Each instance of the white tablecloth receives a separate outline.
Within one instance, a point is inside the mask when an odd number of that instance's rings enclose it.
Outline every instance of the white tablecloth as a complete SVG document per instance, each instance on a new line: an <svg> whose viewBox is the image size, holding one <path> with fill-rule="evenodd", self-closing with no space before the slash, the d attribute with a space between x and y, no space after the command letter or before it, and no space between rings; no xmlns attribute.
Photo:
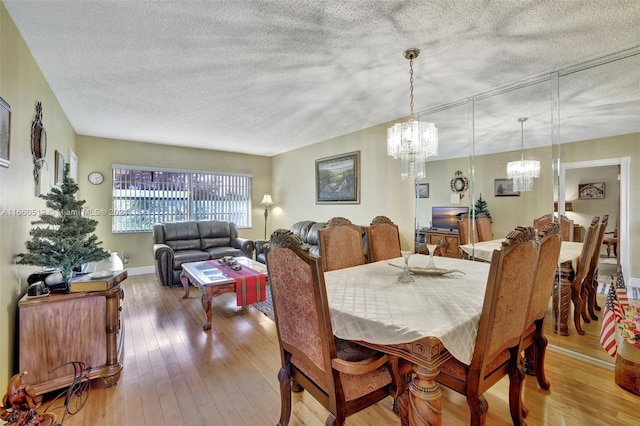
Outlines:
<svg viewBox="0 0 640 426"><path fill-rule="evenodd" d="M460 248L462 250L467 254L481 260L490 261L493 251L501 247L501 243L505 239L499 239L483 242L479 242L472 244L461 245ZM568 261L571 261L573 269L577 271L577 265L583 245L581 242L575 242L563 241L561 247L559 259L559 263L564 263Z"/></svg>
<svg viewBox="0 0 640 426"><path fill-rule="evenodd" d="M334 334L340 338L380 344L391 344L408 343L430 336L438 338L455 358L464 363L470 363L477 333L478 322L481 313L489 267L487 263L440 257L435 257L436 267L462 270L467 274L455 273L439 276L412 275L416 282L405 284L396 281L402 270L388 264L404 265L401 258L327 272L325 278ZM416 254L411 256L409 266L427 267L429 256Z"/></svg>

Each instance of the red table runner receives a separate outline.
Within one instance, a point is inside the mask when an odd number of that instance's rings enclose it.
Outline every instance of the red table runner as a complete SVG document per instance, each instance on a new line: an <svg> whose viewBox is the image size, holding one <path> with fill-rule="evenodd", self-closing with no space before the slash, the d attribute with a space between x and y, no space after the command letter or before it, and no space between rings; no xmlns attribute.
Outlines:
<svg viewBox="0 0 640 426"><path fill-rule="evenodd" d="M222 265L216 261L212 260L207 262L224 273L236 281L236 292L237 306L244 306L259 302L266 300L266 276L262 273L244 265L239 271L235 271L225 265Z"/></svg>

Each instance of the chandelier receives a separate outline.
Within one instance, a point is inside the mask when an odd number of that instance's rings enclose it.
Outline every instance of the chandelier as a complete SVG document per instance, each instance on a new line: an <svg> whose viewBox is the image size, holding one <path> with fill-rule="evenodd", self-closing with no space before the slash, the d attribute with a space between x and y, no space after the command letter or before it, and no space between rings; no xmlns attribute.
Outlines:
<svg viewBox="0 0 640 426"><path fill-rule="evenodd" d="M438 154L438 131L433 123L422 122L414 120L413 101L413 59L419 55L420 50L416 48L409 48L404 53L404 57L410 61L410 118L408 122L398 123L387 129L387 153L395 159L401 158L402 166L401 176L402 180L409 179L423 179L425 176L425 163L427 158Z"/></svg>
<svg viewBox="0 0 640 426"><path fill-rule="evenodd" d="M513 180L513 191L517 192L528 191L532 191L533 187L533 179L540 177L540 162L533 160L524 161L524 122L528 119L525 117L517 119L521 124L521 161L512 161L507 163L507 176Z"/></svg>

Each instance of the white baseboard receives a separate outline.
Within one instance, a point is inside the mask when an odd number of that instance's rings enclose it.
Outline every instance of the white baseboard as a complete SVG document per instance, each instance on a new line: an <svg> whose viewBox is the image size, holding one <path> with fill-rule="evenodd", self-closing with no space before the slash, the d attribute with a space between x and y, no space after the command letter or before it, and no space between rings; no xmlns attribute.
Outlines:
<svg viewBox="0 0 640 426"><path fill-rule="evenodd" d="M555 353L598 367L602 368L607 370L614 371L615 365L612 357L612 361L608 361L591 356L581 353L575 351L567 348L562 347L549 343L547 349L551 352Z"/></svg>
<svg viewBox="0 0 640 426"><path fill-rule="evenodd" d="M144 267L126 268L128 276L140 275L149 274L154 274L155 272L155 267L153 266L142 266Z"/></svg>

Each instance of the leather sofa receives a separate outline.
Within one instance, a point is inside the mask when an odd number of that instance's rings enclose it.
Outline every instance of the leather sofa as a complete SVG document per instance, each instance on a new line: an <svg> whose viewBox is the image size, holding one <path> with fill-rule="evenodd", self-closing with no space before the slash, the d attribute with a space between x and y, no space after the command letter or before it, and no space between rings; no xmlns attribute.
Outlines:
<svg viewBox="0 0 640 426"><path fill-rule="evenodd" d="M290 228L290 231L300 238L308 249L310 253L318 257L320 253L319 245L318 230L323 228L326 224L326 222L307 221L295 222ZM255 240L256 256L256 260L262 263L266 263L264 248L268 241L269 240Z"/></svg>
<svg viewBox="0 0 640 426"><path fill-rule="evenodd" d="M210 220L201 221L188 221L161 223L153 225L153 251L155 262L156 274L161 284L166 286L175 285L180 285L180 275L183 263L215 259L227 256L239 256L252 257L254 249L254 241L239 237L235 224L231 222Z"/></svg>
<svg viewBox="0 0 640 426"><path fill-rule="evenodd" d="M300 238L308 249L310 253L316 256L320 256L320 251L318 231L326 226L326 222L307 221L295 222L290 228L290 231ZM262 263L266 263L264 248L268 241L268 240L255 240L256 260ZM366 228L361 226L365 258L367 253Z"/></svg>

